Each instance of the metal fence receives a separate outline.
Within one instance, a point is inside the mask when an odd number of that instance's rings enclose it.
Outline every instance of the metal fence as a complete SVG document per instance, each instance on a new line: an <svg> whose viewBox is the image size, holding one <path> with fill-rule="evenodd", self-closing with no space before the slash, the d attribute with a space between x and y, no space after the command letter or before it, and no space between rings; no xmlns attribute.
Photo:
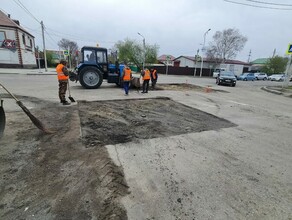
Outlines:
<svg viewBox="0 0 292 220"><path fill-rule="evenodd" d="M195 76L200 76L200 68L196 68L196 69L192 67L193 68L187 67L181 67L167 66L169 67L163 66L156 66L154 67L149 67L156 69L159 74L175 75L179 75L194 76L195 71L196 72ZM213 69L208 69L204 68L203 70L202 68L202 76L205 77L212 77Z"/></svg>

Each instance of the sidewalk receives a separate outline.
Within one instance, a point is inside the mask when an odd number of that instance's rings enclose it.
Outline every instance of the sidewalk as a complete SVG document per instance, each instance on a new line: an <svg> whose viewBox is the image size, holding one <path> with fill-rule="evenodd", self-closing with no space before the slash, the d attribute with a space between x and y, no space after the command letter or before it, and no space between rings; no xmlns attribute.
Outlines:
<svg viewBox="0 0 292 220"><path fill-rule="evenodd" d="M23 69L5 68L0 68L0 74L18 74L35 75L56 75L56 71L55 68L48 68L46 72L44 68L40 69Z"/></svg>

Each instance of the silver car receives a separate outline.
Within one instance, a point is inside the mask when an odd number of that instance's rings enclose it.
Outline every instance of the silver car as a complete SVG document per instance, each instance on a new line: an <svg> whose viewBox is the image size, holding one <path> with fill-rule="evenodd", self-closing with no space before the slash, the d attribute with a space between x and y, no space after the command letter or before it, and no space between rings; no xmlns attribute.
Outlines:
<svg viewBox="0 0 292 220"><path fill-rule="evenodd" d="M267 74L265 73L258 72L260 73L255 73L255 79L258 80L267 80L268 78Z"/></svg>

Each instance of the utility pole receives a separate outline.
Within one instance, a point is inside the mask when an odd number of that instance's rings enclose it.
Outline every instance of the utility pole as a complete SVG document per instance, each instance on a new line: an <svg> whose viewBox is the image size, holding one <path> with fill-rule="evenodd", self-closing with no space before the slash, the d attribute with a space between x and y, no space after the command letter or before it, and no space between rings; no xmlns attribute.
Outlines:
<svg viewBox="0 0 292 220"><path fill-rule="evenodd" d="M143 47L144 51L143 58L143 63L142 68L144 71L144 68L146 60L146 51L145 38L142 34L138 32L138 36L139 34L143 39Z"/></svg>
<svg viewBox="0 0 292 220"><path fill-rule="evenodd" d="M203 52L205 45L206 36L207 34L211 29L208 29L204 34L204 38L202 51ZM200 77L202 77L203 62L203 53L202 53L201 62Z"/></svg>
<svg viewBox="0 0 292 220"><path fill-rule="evenodd" d="M47 73L47 63L46 54L45 41L44 32L44 28L43 21L41 21L42 32L43 46L44 59L45 63L45 70Z"/></svg>
<svg viewBox="0 0 292 220"><path fill-rule="evenodd" d="M71 69L71 53L69 45L68 48L68 53L69 65L70 71Z"/></svg>
<svg viewBox="0 0 292 220"><path fill-rule="evenodd" d="M274 58L276 53L276 47L273 52L272 58Z"/></svg>
<svg viewBox="0 0 292 220"><path fill-rule="evenodd" d="M168 67L169 61L171 58L168 54L166 57L166 75L168 75Z"/></svg>
<svg viewBox="0 0 292 220"><path fill-rule="evenodd" d="M40 64L40 59L39 52L39 48L37 45L37 54L38 58L37 56L38 63L39 73L41 73Z"/></svg>
<svg viewBox="0 0 292 220"><path fill-rule="evenodd" d="M196 68L198 55L199 53L199 49L197 49L197 53L195 57L195 63L194 76L195 78L196 72Z"/></svg>
<svg viewBox="0 0 292 220"><path fill-rule="evenodd" d="M285 76L284 80L282 84L282 89L283 89L289 86L289 81L292 74L292 70L291 66L292 62L292 56L291 54L288 58L287 66L286 67Z"/></svg>
<svg viewBox="0 0 292 220"><path fill-rule="evenodd" d="M251 50L250 49L247 62L249 63L250 61L251 54Z"/></svg>

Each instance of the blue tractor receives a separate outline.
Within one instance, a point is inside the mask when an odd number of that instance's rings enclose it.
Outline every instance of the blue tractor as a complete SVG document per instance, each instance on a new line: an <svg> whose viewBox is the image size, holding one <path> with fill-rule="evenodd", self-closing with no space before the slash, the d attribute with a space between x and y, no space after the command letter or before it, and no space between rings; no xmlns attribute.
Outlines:
<svg viewBox="0 0 292 220"><path fill-rule="evenodd" d="M75 81L79 81L82 86L87 89L96 89L100 87L104 79L106 79L108 83L115 83L120 86L120 75L123 70L123 65L116 66L116 65L108 63L107 49L99 47L90 47L86 46L81 49L81 53L82 57L81 63L75 68L75 73L70 73L70 80Z"/></svg>

